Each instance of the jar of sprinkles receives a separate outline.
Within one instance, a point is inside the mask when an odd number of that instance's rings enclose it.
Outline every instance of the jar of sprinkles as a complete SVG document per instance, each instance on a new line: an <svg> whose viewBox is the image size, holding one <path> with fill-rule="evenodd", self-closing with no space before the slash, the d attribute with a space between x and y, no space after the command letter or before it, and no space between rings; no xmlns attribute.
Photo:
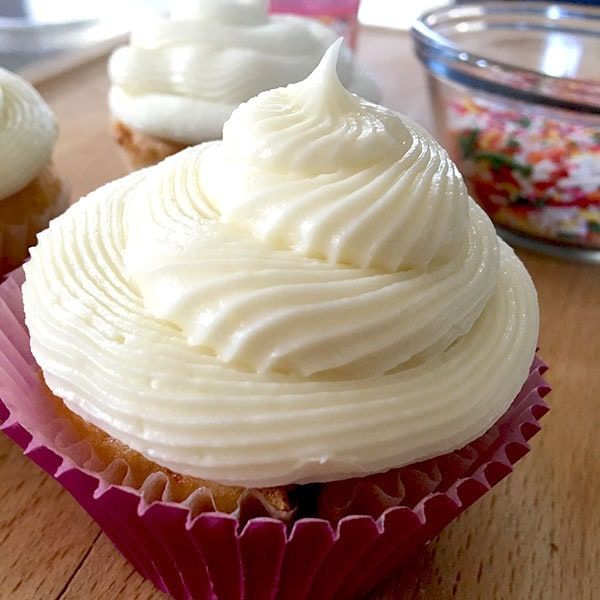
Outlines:
<svg viewBox="0 0 600 600"><path fill-rule="evenodd" d="M417 53L427 68L437 134L461 170L473 198L480 203L508 242L558 256L600 262L600 59L600 9L521 2L514 6L500 1L433 11L423 16L413 30Z"/></svg>
<svg viewBox="0 0 600 600"><path fill-rule="evenodd" d="M450 101L446 109L449 137L448 149L459 166L471 193L498 225L548 241L600 249L600 129L539 112L541 111L516 110L501 103L466 96Z"/></svg>

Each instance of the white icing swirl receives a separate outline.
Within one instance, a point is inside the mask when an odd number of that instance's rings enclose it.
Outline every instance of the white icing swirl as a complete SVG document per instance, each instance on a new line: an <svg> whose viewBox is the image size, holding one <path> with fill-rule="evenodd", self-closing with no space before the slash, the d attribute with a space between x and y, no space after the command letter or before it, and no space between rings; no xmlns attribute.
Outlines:
<svg viewBox="0 0 600 600"><path fill-rule="evenodd" d="M196 0L182 3L172 14L170 19L159 18L134 30L129 45L119 49L110 57L109 72L112 84L109 101L112 113L128 125L150 134L188 144L220 138L223 124L237 106L260 92L302 80L314 69L326 48L335 40L335 33L315 20L289 15L269 16L264 3L257 0ZM344 50L339 67L341 79L353 92L376 101L380 95L374 81L353 61L349 50Z"/></svg>
<svg viewBox="0 0 600 600"><path fill-rule="evenodd" d="M7 198L24 188L33 180L50 159L58 133L57 125L48 106L37 92L27 81L0 67L0 200Z"/></svg>
<svg viewBox="0 0 600 600"><path fill-rule="evenodd" d="M153 461L180 473L248 487L334 480L386 470L456 449L481 435L504 413L526 378L537 342L538 316L535 290L521 262L496 236L488 217L466 196L464 184L444 151L423 131L407 119L349 95L336 78L334 47L314 74L302 83L264 93L239 108L225 128L224 141L191 148L156 166L105 186L77 204L42 234L27 269L24 300L33 351L51 389L77 413Z"/></svg>

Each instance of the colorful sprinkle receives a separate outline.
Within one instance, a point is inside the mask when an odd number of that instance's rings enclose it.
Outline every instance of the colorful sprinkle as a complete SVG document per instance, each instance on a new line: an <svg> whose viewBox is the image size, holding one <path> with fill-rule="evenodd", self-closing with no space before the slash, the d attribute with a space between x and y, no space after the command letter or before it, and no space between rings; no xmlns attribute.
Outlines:
<svg viewBox="0 0 600 600"><path fill-rule="evenodd" d="M448 121L451 134L450 149L464 176L471 193L497 223L534 236L591 247L600 247L600 132L595 128L538 114L527 114L487 100L466 98L451 103L448 108Z"/></svg>

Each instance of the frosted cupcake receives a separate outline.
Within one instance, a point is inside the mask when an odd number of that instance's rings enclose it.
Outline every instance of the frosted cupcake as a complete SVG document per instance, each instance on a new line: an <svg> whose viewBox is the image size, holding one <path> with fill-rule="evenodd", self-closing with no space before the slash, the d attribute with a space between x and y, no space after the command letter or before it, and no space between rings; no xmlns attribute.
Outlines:
<svg viewBox="0 0 600 600"><path fill-rule="evenodd" d="M190 148L150 170L102 187L69 211L43 235L27 270L24 298L32 349L50 389L76 415L160 467L183 476L245 488L272 487L345 479L396 468L459 448L484 433L504 413L527 378L537 343L538 312L534 288L521 262L497 237L489 219L469 197L455 165L429 135L409 120L348 93L336 76L334 48L305 82L263 93L238 108L224 127L223 141Z"/></svg>
<svg viewBox="0 0 600 600"><path fill-rule="evenodd" d="M224 127L223 140L189 148L157 165L104 186L76 204L45 231L26 266L23 299L28 335L15 298L21 281L15 277L0 287L0 316L6 319L10 352L0 345L0 368L10 382L0 389L12 437L38 449L36 458L75 495L140 572L176 598L252 597L287 598L358 598L511 470L511 465L523 455L543 413L541 364L534 359L538 332L536 292L522 263L496 235L488 217L468 196L460 175L444 150L413 121L347 92L335 73L339 42L305 81L262 93L236 109Z"/></svg>
<svg viewBox="0 0 600 600"><path fill-rule="evenodd" d="M32 86L20 77L0 68L0 276L21 265L27 256L29 247L35 243L36 234L47 226L50 219L63 212L68 205L68 196L63 185L51 166L51 156L58 133L57 125L49 108Z"/></svg>
<svg viewBox="0 0 600 600"><path fill-rule="evenodd" d="M187 146L221 138L222 126L237 106L260 92L302 80L314 69L325 51L335 40L335 33L320 23L306 18L288 15L269 16L265 2L233 0L196 0L177 3L169 19L160 19L141 25L133 31L129 45L118 49L111 58L109 65L111 84L109 99L115 137L134 169L154 164ZM341 81L352 91L375 102L380 94L372 79L354 62L350 50L343 49L338 68Z"/></svg>

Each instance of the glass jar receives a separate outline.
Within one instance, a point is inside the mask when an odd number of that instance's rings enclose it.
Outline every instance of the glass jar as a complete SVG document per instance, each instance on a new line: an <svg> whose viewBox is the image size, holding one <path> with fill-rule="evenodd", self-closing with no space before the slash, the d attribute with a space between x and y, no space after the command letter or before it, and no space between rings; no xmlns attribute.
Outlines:
<svg viewBox="0 0 600 600"><path fill-rule="evenodd" d="M461 170L471 194L489 214L501 233L508 241L552 254L600 262L600 59L600 9L529 2L488 2L435 10L422 16L412 30L418 57L426 67L437 134Z"/></svg>

